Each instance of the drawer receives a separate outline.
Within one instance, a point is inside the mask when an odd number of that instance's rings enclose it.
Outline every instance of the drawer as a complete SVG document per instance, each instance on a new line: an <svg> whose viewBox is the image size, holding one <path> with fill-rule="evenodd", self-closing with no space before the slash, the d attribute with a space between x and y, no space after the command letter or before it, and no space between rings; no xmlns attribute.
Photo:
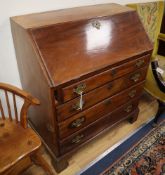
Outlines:
<svg viewBox="0 0 165 175"><path fill-rule="evenodd" d="M114 110L118 107L129 101L137 98L140 96L143 89L143 84L140 84L140 85L128 89L103 101L92 107L76 115L75 115L68 119L64 121L59 123L59 137L62 138L63 138L77 131L95 121ZM131 95L134 94L134 96Z"/></svg>
<svg viewBox="0 0 165 175"><path fill-rule="evenodd" d="M125 75L125 76L108 83L87 93L83 95L83 106L82 110L81 110L79 106L80 102L80 97L78 97L62 105L58 106L57 107L57 112L58 118L60 121L65 119L77 113L81 112L86 109L107 98L129 87L144 80L146 76L147 68L148 67L144 67L130 74Z"/></svg>
<svg viewBox="0 0 165 175"><path fill-rule="evenodd" d="M60 100L63 102L65 102L70 100L78 96L77 92L82 91L84 92L82 93L86 93L93 89L94 89L112 80L120 77L131 72L135 71L135 70L144 66L147 65L150 59L150 55L149 54L139 58L132 61L130 61L119 66L114 67L110 69L109 70L99 74L92 77L79 82L74 84L73 85L62 88L62 91L63 99Z"/></svg>
<svg viewBox="0 0 165 175"><path fill-rule="evenodd" d="M137 107L139 98L135 100L130 102L124 105L117 109L113 112L98 120L94 123L76 133L65 139L64 139L60 142L61 154L67 153L67 152L72 150L81 144L95 136L105 129L111 126L120 121L130 117L131 118L136 114L137 116Z"/></svg>

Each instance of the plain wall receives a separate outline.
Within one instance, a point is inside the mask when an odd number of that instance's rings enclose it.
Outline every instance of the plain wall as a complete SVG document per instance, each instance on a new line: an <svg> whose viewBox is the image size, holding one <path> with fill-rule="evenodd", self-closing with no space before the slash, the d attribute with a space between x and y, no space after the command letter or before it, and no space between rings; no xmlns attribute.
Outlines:
<svg viewBox="0 0 165 175"><path fill-rule="evenodd" d="M73 7L79 6L90 5L106 3L111 3L111 2L115 3L124 4L138 2L147 2L150 0L6 0L4 1L0 0L0 53L0 82L4 82L8 83L21 87L21 85L20 81L14 49L10 26L9 17L19 15L37 12L47 11L51 10L68 8Z"/></svg>

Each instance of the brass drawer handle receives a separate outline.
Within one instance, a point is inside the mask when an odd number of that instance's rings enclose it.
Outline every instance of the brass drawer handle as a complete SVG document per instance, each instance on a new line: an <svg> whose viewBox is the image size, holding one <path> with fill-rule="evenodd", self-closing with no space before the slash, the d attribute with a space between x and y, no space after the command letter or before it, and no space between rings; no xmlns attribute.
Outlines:
<svg viewBox="0 0 165 175"><path fill-rule="evenodd" d="M79 143L82 139L84 136L85 135L81 134L76 136L72 139L72 143L75 144Z"/></svg>
<svg viewBox="0 0 165 175"><path fill-rule="evenodd" d="M130 106L126 106L128 107L123 110L128 113L132 111L133 105L128 105Z"/></svg>
<svg viewBox="0 0 165 175"><path fill-rule="evenodd" d="M87 84L83 83L79 85L74 89L73 88L73 92L79 95L84 92L85 88L86 90L86 85Z"/></svg>
<svg viewBox="0 0 165 175"><path fill-rule="evenodd" d="M138 60L136 63L136 67L138 68L144 65L144 63L145 63L143 59L142 60Z"/></svg>
<svg viewBox="0 0 165 175"><path fill-rule="evenodd" d="M139 81L141 74L139 73L135 73L137 74L132 75L130 79L134 81L135 82Z"/></svg>
<svg viewBox="0 0 165 175"><path fill-rule="evenodd" d="M82 125L85 121L85 116L81 117L77 119L70 123L69 127L72 128L77 128L81 126L82 126Z"/></svg>
<svg viewBox="0 0 165 175"><path fill-rule="evenodd" d="M129 97L133 98L136 94L136 90L131 90L128 95L129 95Z"/></svg>
<svg viewBox="0 0 165 175"><path fill-rule="evenodd" d="M77 111L82 110L80 106L80 102L76 102L78 103L72 105L72 108L71 113L73 111ZM84 105L84 101L82 101L82 108Z"/></svg>
<svg viewBox="0 0 165 175"><path fill-rule="evenodd" d="M97 29L99 30L101 26L101 24L98 20L93 22L92 21L92 26Z"/></svg>

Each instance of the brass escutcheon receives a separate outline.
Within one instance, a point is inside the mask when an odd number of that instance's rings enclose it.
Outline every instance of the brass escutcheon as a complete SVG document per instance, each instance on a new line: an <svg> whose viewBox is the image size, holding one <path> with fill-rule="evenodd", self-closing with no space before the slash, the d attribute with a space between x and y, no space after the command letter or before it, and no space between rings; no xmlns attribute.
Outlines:
<svg viewBox="0 0 165 175"><path fill-rule="evenodd" d="M107 86L108 89L111 89L113 87L113 83L109 83Z"/></svg>
<svg viewBox="0 0 165 175"><path fill-rule="evenodd" d="M111 99L107 99L104 103L106 104L104 105L110 105L112 103Z"/></svg>
<svg viewBox="0 0 165 175"><path fill-rule="evenodd" d="M92 21L92 26L99 30L101 26L101 24L98 20L93 22Z"/></svg>
<svg viewBox="0 0 165 175"><path fill-rule="evenodd" d="M71 123L69 126L71 128L77 128L81 126L85 121L85 116L83 116L77 119L72 122Z"/></svg>
<svg viewBox="0 0 165 175"><path fill-rule="evenodd" d="M86 88L86 84L84 83L83 83L79 85L74 89L73 88L73 92L79 95L84 92L85 88Z"/></svg>
<svg viewBox="0 0 165 175"><path fill-rule="evenodd" d="M111 71L111 75L113 76L117 75L115 74L117 73L115 69L112 69Z"/></svg>
<svg viewBox="0 0 165 175"><path fill-rule="evenodd" d="M72 143L76 144L80 142L84 136L85 135L81 134L79 135L78 135L74 138L72 139Z"/></svg>

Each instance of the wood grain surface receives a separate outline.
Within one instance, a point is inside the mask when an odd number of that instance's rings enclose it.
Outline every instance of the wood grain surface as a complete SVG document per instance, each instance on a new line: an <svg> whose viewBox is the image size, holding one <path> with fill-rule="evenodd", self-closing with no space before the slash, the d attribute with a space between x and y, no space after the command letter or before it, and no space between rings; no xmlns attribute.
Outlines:
<svg viewBox="0 0 165 175"><path fill-rule="evenodd" d="M40 107L35 108L31 108L29 120L30 124L40 136L51 156L53 165L58 173L66 168L68 164L67 159L79 148L97 135L103 133L104 124L108 129L105 120L102 126L98 124L95 125L95 121L116 110L126 103L136 98L139 98L143 89L143 84L145 77L152 50L152 45L135 11L123 6L115 4L105 4L86 7L75 8L35 14L24 15L11 18L11 24L14 43L16 51L17 61L22 85L23 89L27 90L39 99L41 103ZM92 125L89 135L89 137L85 137L84 142L76 146L71 146L69 138L86 128L88 125ZM85 101L84 107L82 111L70 111L79 100L77 93L77 88L80 88L79 94L83 93ZM77 125L83 121L82 116L87 117L87 122L81 129L67 130L66 128L71 122ZM112 115L112 121L107 122L110 128L112 124L119 122L122 117L118 117L118 122ZM132 120L133 123L137 118L138 110L134 109ZM74 141L81 138L81 134L78 138L72 138ZM67 146L64 149L63 145ZM127 110L129 112L130 106Z"/></svg>

